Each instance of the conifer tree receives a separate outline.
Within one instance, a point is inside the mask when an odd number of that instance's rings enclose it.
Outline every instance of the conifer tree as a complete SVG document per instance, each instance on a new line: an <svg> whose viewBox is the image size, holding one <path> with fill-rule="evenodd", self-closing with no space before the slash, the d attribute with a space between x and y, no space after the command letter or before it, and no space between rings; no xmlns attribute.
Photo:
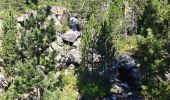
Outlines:
<svg viewBox="0 0 170 100"><path fill-rule="evenodd" d="M33 57L36 61L38 66L41 62L41 57L46 54L48 54L48 52L46 51L49 46L50 43L55 40L55 32L54 21L52 18L48 24L46 18L48 14L47 12L47 8L41 8L37 10L37 16L33 16L32 14L28 20L27 19L24 25L24 29L23 34L21 40L21 47L23 54L25 53L28 59L29 59ZM44 25L47 24L47 26Z"/></svg>

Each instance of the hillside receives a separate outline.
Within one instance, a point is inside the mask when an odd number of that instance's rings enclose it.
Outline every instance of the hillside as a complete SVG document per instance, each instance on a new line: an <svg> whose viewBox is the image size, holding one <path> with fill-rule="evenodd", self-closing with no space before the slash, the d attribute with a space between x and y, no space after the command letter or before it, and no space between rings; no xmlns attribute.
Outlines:
<svg viewBox="0 0 170 100"><path fill-rule="evenodd" d="M170 2L167 0L159 1L161 0L24 0L0 0L0 83L0 100L83 100L170 100L170 29L169 25L170 15Z"/></svg>

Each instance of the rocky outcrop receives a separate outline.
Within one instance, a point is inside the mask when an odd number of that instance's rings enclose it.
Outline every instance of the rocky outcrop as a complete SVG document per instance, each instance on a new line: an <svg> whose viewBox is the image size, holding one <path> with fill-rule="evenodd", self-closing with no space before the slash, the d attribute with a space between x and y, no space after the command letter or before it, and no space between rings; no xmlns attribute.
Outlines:
<svg viewBox="0 0 170 100"><path fill-rule="evenodd" d="M63 39L65 41L72 44L80 37L80 32L75 31L75 32L71 30L68 31L62 35L61 36Z"/></svg>
<svg viewBox="0 0 170 100"><path fill-rule="evenodd" d="M79 50L75 49L71 49L68 53L67 56L71 63L73 63L80 64L81 60L81 56Z"/></svg>

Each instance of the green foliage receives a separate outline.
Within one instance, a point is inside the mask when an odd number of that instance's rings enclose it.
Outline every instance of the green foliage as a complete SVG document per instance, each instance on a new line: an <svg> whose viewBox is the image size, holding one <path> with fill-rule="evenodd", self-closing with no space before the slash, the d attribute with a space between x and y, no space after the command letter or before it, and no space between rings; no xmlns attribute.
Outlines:
<svg viewBox="0 0 170 100"><path fill-rule="evenodd" d="M17 25L16 20L16 18L14 12L13 13L11 9L6 15L6 16L3 22L3 26L2 41L2 49L0 54L2 58L5 62L5 63L10 65L11 67L15 62L15 61L17 58L17 45L16 38L17 32L16 23Z"/></svg>
<svg viewBox="0 0 170 100"><path fill-rule="evenodd" d="M30 61L30 62L23 63L19 62L16 65L14 71L16 74L15 80L13 80L13 81L8 89L8 90L5 95L5 99L9 100L10 98L14 99L15 98L21 97L22 99L22 95L21 94L31 91L33 91L33 88L36 87L41 87L40 81L41 82L43 80L44 76L43 72L38 68L34 62Z"/></svg>
<svg viewBox="0 0 170 100"><path fill-rule="evenodd" d="M143 76L142 80L144 85L146 85L147 89L144 89L146 94L145 93L146 97L148 95L149 99L151 97L163 100L166 98L167 100L170 90L168 90L168 86L166 82L162 81L162 80L164 76L165 72L169 71L169 64L170 66L169 60L170 60L167 55L168 53L169 55L169 50L166 48L164 48L168 46L166 44L167 40L157 38L157 37L153 35L152 30L153 29L147 29L148 33L147 31L148 36L146 38L138 39L138 49L137 54L136 52L138 58L137 60L140 65L141 73ZM162 96L162 92L165 90L167 91L165 95Z"/></svg>
<svg viewBox="0 0 170 100"><path fill-rule="evenodd" d="M47 10L48 10L48 6L44 8L42 7L40 7L37 11L37 16L35 16L31 15L29 19L27 19L24 25L24 29L22 33L21 42L22 54L27 54L21 56L27 56L27 58L30 58L35 57L38 65L41 61L41 57L44 55L46 55L49 53L45 50L50 46L48 45L56 39L55 35L55 31L56 32L54 24L54 20L51 19L47 25L45 29L44 27L44 23L45 24L48 13ZM25 52L27 53L24 53Z"/></svg>
<svg viewBox="0 0 170 100"><path fill-rule="evenodd" d="M109 81L110 80L106 80L108 79L102 76L99 76L97 73L93 72L94 73L87 71L89 70L81 68L79 71L79 74L77 82L78 87L80 91L80 93L84 95L85 99L93 99L97 97L101 97L104 96L109 93L111 85Z"/></svg>

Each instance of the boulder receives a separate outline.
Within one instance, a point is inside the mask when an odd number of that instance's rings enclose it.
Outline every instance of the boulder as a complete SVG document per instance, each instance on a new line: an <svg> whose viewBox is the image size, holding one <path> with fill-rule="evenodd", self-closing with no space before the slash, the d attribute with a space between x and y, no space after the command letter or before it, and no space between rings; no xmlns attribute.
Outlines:
<svg viewBox="0 0 170 100"><path fill-rule="evenodd" d="M50 10L52 14L54 14L58 16L62 16L64 12L65 10L66 12L66 8L59 6L52 6Z"/></svg>
<svg viewBox="0 0 170 100"><path fill-rule="evenodd" d="M79 36L80 38L80 32L76 32L75 30L75 32L70 30L71 31L68 31L65 33L61 35L64 41L69 42L67 43L72 43L72 44L76 41Z"/></svg>
<svg viewBox="0 0 170 100"><path fill-rule="evenodd" d="M130 55L126 54L120 54L122 55L118 55L116 58L117 62L117 66L115 67L120 67L120 65L122 65L127 69L132 69L135 65L135 61Z"/></svg>
<svg viewBox="0 0 170 100"><path fill-rule="evenodd" d="M0 71L0 91L1 93L4 89L4 88L8 86L8 84L4 77L4 76Z"/></svg>
<svg viewBox="0 0 170 100"><path fill-rule="evenodd" d="M168 73L165 73L165 78L168 83L170 80L170 73L166 72Z"/></svg>
<svg viewBox="0 0 170 100"><path fill-rule="evenodd" d="M57 34L56 37L56 42L59 44L57 45L63 46L64 44L63 40L61 36Z"/></svg>
<svg viewBox="0 0 170 100"><path fill-rule="evenodd" d="M62 25L58 19L57 18L55 14L52 14L48 16L47 19L49 20L53 19L55 23L56 26L62 26Z"/></svg>
<svg viewBox="0 0 170 100"><path fill-rule="evenodd" d="M3 59L0 59L0 67L3 67L5 64Z"/></svg>
<svg viewBox="0 0 170 100"><path fill-rule="evenodd" d="M113 87L110 89L110 92L116 94L120 94L124 92L123 88L115 84L111 86Z"/></svg>
<svg viewBox="0 0 170 100"><path fill-rule="evenodd" d="M73 44L74 47L79 48L80 47L81 39L79 37Z"/></svg>
<svg viewBox="0 0 170 100"><path fill-rule="evenodd" d="M23 23L27 18L28 20L29 15L27 14L22 14L21 16L17 17L17 22L19 23Z"/></svg>
<svg viewBox="0 0 170 100"><path fill-rule="evenodd" d="M68 53L67 55L68 59L68 61L69 59L71 63L75 63L80 64L81 60L81 56L79 50L75 49L71 49Z"/></svg>

